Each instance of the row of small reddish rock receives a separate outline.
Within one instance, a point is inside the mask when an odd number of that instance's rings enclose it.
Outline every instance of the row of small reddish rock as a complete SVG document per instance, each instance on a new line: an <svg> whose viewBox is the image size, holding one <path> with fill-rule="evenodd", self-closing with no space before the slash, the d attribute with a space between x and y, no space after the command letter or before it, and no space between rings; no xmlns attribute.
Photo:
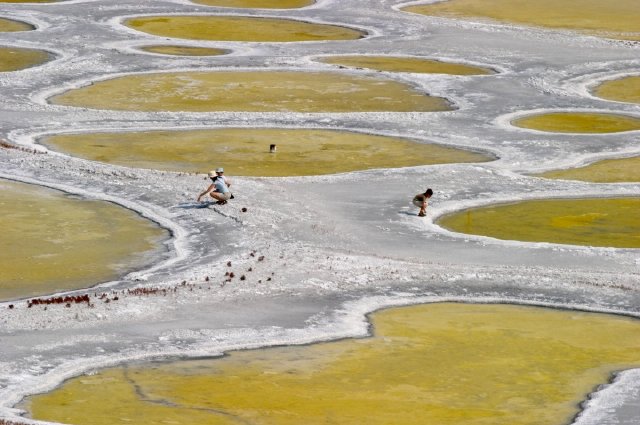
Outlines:
<svg viewBox="0 0 640 425"><path fill-rule="evenodd" d="M85 303L90 304L90 297L87 293L83 295L58 297L44 298L35 298L27 301L28 308L30 308L34 305L39 305L62 304L69 304L73 303L76 304Z"/></svg>
<svg viewBox="0 0 640 425"><path fill-rule="evenodd" d="M27 300L27 307L30 308L37 305L53 305L64 304L68 309L73 304L80 304L85 303L90 307L94 307L89 294L73 295L45 298L36 298ZM140 287L121 291L122 295L138 296L161 295L165 296L171 292L175 293L179 287L186 288L188 287L191 292L195 286L200 290L202 288L199 284L183 282L172 288L144 287ZM105 303L120 300L116 292L111 292L112 297L106 293L94 293L94 296ZM220 286L223 286L235 277L235 272L228 271L224 273L225 279ZM258 256L257 261L264 261L265 256ZM246 280L246 275L242 274L239 279L242 281ZM205 275L204 282L210 282L210 277ZM251 258L256 256L256 252L253 251L249 254ZM9 304L8 309L15 309L15 304ZM228 261L226 266L231 267L233 262ZM250 266L247 271L250 272L254 270ZM265 280L272 281L271 276ZM262 284L262 279L257 281Z"/></svg>
<svg viewBox="0 0 640 425"><path fill-rule="evenodd" d="M20 422L14 422L2 419L0 419L0 425L28 425L28 424Z"/></svg>

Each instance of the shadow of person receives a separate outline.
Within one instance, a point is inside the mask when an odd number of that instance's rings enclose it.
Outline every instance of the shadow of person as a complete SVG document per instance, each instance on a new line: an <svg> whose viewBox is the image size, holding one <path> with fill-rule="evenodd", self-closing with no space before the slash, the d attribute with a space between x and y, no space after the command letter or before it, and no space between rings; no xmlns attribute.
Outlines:
<svg viewBox="0 0 640 425"><path fill-rule="evenodd" d="M192 202L187 202L176 205L174 208L189 209L197 209L206 208L215 203L215 202L210 201L200 202L194 201Z"/></svg>

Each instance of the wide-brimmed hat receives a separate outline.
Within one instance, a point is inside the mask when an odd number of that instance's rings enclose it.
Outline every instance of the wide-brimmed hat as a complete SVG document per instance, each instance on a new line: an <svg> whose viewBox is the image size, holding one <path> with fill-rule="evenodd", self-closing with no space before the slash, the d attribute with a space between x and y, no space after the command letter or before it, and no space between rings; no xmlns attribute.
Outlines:
<svg viewBox="0 0 640 425"><path fill-rule="evenodd" d="M214 170L212 170L208 172L208 176L211 177L217 176L216 175L216 171Z"/></svg>
<svg viewBox="0 0 640 425"><path fill-rule="evenodd" d="M225 170L221 167L219 168L218 168L214 171L217 173L223 173L224 171Z"/></svg>

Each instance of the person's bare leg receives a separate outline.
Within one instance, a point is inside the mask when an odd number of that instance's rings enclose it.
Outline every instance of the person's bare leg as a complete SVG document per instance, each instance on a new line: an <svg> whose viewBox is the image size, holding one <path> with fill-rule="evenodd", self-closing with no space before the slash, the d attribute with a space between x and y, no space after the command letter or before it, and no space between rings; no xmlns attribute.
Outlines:
<svg viewBox="0 0 640 425"><path fill-rule="evenodd" d="M225 200L221 195L219 192L211 192L210 195L213 198L218 201L225 201Z"/></svg>

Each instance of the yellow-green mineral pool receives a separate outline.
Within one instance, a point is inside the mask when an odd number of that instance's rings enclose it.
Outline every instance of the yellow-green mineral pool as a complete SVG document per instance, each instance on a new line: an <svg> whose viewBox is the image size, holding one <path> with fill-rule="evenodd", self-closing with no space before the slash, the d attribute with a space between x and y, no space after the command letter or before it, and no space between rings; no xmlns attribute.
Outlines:
<svg viewBox="0 0 640 425"><path fill-rule="evenodd" d="M254 176L294 176L328 174L378 168L390 168L458 162L483 162L496 159L486 154L463 150L440 145L419 143L403 138L344 131L317 129L230 128L218 129L175 131L145 131L137 132L69 134L49 136L40 141L49 148L83 158L131 167L190 172L208 172L213 163L226 168L235 175ZM275 144L275 152L270 152L270 144Z"/></svg>
<svg viewBox="0 0 640 425"><path fill-rule="evenodd" d="M196 15L179 16L154 16L131 18L124 21L124 25L139 31L158 36L183 39L219 41L262 42L291 42L337 40L353 40L362 38L367 34L362 31L342 26L312 23L290 19L237 16L204 16Z"/></svg>
<svg viewBox="0 0 640 425"><path fill-rule="evenodd" d="M512 124L518 127L547 132L568 133L583 133L590 134L613 133L640 130L640 118L628 115L609 113L569 112L555 112L530 115L514 120Z"/></svg>
<svg viewBox="0 0 640 425"><path fill-rule="evenodd" d="M614 371L640 366L640 322L636 319L611 315L505 305L432 304L390 309L372 314L374 336L361 339L349 339L306 346L293 346L234 352L224 358L135 365L104 370L96 374L71 379L51 393L31 397L24 405L34 419L81 425L168 424L230 425L235 424L291 425L349 424L512 425L560 425L569 423L579 410L579 405L598 385L607 383Z"/></svg>
<svg viewBox="0 0 640 425"><path fill-rule="evenodd" d="M146 46L140 47L140 50L152 53L177 56L214 56L227 54L229 51L224 49L188 46L168 45L156 45L152 46Z"/></svg>
<svg viewBox="0 0 640 425"><path fill-rule="evenodd" d="M52 55L46 51L40 50L11 47L4 47L0 46L0 72L8 72L20 70L43 64L51 59Z"/></svg>
<svg viewBox="0 0 640 425"><path fill-rule="evenodd" d="M122 207L103 201L85 200L56 191L22 183L0 180L0 214L3 228L0 240L0 296L2 300L42 295L64 290L78 289L115 278L122 274L150 263L153 256L160 253L161 242L168 237L168 233L153 223Z"/></svg>
<svg viewBox="0 0 640 425"><path fill-rule="evenodd" d="M444 216L436 221L440 226L457 232L487 236L499 239L532 242L544 242L590 246L625 248L640 248L640 198L636 197L621 198L553 199L523 201L510 204L499 204L467 210Z"/></svg>
<svg viewBox="0 0 640 425"><path fill-rule="evenodd" d="M451 110L449 102L443 98L430 96L406 84L387 79L357 76L334 72L257 71L178 72L147 74L135 74L97 82L87 86L60 94L49 99L53 104L103 109L140 111L175 111L196 112L219 111L273 112L364 112L379 111L408 112L412 111L423 112Z"/></svg>
<svg viewBox="0 0 640 425"><path fill-rule="evenodd" d="M9 32L30 31L36 29L33 25L23 22L4 18L0 18L0 33L5 32Z"/></svg>
<svg viewBox="0 0 640 425"><path fill-rule="evenodd" d="M593 89L593 94L598 97L608 100L640 104L640 76L630 76L603 82Z"/></svg>
<svg viewBox="0 0 640 425"><path fill-rule="evenodd" d="M272 9L289 9L306 7L315 3L315 0L191 0L195 3L211 6L237 8L249 8Z"/></svg>
<svg viewBox="0 0 640 425"><path fill-rule="evenodd" d="M393 72L420 73L432 73L454 75L487 75L496 73L492 69L456 63L410 57L374 56L359 56L332 56L319 58L318 60L325 63L357 68L364 68L382 71Z"/></svg>
<svg viewBox="0 0 640 425"><path fill-rule="evenodd" d="M466 19L481 18L522 25L538 26L556 29L566 29L608 38L628 40L640 40L640 11L637 0L617 0L613 2L590 0L548 0L526 1L500 0L449 0L431 4L415 5L404 7L404 11L427 15Z"/></svg>
<svg viewBox="0 0 640 425"><path fill-rule="evenodd" d="M536 175L540 177L555 179L575 180L602 183L633 182L640 182L640 156L635 157L601 160L582 167L550 171Z"/></svg>

